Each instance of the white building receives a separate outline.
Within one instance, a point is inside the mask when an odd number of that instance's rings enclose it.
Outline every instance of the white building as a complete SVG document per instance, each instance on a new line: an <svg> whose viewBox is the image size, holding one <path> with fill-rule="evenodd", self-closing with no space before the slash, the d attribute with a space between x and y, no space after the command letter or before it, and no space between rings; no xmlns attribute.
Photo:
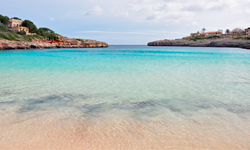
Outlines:
<svg viewBox="0 0 250 150"><path fill-rule="evenodd" d="M222 32L220 31L208 31L210 32L206 32L205 35L207 37L209 37L217 35L217 36L222 35Z"/></svg>

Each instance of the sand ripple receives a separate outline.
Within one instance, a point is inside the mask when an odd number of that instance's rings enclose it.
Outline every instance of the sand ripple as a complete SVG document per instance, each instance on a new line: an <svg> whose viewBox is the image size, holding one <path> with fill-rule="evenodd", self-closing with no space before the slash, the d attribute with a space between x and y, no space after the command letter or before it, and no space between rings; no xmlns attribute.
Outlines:
<svg viewBox="0 0 250 150"><path fill-rule="evenodd" d="M170 122L168 121L145 121L127 117L121 117L118 115L112 115L108 117L94 118L96 117L74 117L74 112L52 111L47 111L47 112L31 114L22 116L18 116L17 114L12 114L8 116L1 116L1 120L6 123L0 122L0 147L3 149L101 149L116 149L169 149L250 149L249 136L250 138L249 128L246 123L245 130L242 125L232 124L226 124L226 120L215 121L216 118L199 118L199 122L191 121Z"/></svg>

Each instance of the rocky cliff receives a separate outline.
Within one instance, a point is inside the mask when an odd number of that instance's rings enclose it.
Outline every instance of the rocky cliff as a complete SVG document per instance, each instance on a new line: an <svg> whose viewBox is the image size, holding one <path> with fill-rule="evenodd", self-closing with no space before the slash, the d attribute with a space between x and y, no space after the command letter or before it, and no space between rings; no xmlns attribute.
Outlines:
<svg viewBox="0 0 250 150"><path fill-rule="evenodd" d="M166 40L161 40L150 42L149 41L148 46L182 46L199 47L236 47L250 49L250 40L240 40L222 39L209 39L193 41L194 40L184 40L182 39L170 40L164 39Z"/></svg>
<svg viewBox="0 0 250 150"><path fill-rule="evenodd" d="M60 36L58 40L37 39L33 39L31 42L23 41L15 41L0 39L0 50L9 49L29 49L40 48L38 49L47 48L85 48L104 47L108 47L108 45L107 43L94 40L90 40L78 39L68 38L61 36Z"/></svg>

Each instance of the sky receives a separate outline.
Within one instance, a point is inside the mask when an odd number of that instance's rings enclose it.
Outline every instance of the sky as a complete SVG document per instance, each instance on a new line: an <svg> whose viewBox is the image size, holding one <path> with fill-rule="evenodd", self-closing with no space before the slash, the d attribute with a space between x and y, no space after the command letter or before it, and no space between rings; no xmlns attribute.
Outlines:
<svg viewBox="0 0 250 150"><path fill-rule="evenodd" d="M33 21L37 27L47 27L64 36L74 38L93 39L106 42L111 45L146 45L148 42L163 39L175 39L187 36L192 32L201 31L203 27L208 31L216 31L221 28L224 32L227 28L231 30L238 27L244 29L250 26L250 0L66 0L13 0L9 1L5 0L0 0L0 14L11 17L18 17L23 20L27 19Z"/></svg>

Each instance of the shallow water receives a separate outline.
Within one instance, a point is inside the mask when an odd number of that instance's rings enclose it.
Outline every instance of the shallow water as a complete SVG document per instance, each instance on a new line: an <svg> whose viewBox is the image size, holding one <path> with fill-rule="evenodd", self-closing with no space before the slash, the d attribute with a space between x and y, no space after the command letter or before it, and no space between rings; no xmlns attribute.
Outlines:
<svg viewBox="0 0 250 150"><path fill-rule="evenodd" d="M242 49L228 48L205 48L171 47L123 46L110 46L109 48L85 49L62 49L28 50L0 51L0 148L9 149L147 149L250 149L250 51Z"/></svg>

